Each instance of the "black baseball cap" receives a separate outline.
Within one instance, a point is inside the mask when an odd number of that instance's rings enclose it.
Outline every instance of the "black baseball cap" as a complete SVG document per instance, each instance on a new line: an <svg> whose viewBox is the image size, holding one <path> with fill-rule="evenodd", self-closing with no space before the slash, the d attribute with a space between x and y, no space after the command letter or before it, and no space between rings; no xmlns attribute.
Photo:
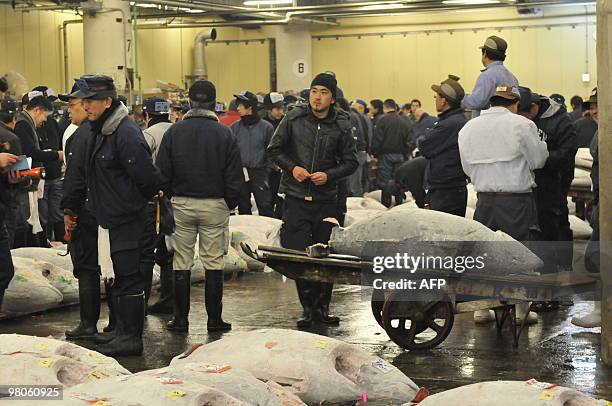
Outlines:
<svg viewBox="0 0 612 406"><path fill-rule="evenodd" d="M145 100L142 107L142 111L150 115L165 115L169 114L170 110L170 103L166 100L162 98L156 97L150 97Z"/></svg>
<svg viewBox="0 0 612 406"><path fill-rule="evenodd" d="M519 111L524 112L528 112L531 108L531 104L538 103L544 98L538 94L533 92L530 88L519 86L518 89L520 94Z"/></svg>
<svg viewBox="0 0 612 406"><path fill-rule="evenodd" d="M71 90L70 93L63 94L59 94L58 96L61 101L66 102L67 102L72 99L76 99L77 97L72 96L77 93L79 90L79 89L75 82L73 85Z"/></svg>
<svg viewBox="0 0 612 406"><path fill-rule="evenodd" d="M489 36L485 41L484 45L478 48L489 51L501 56L504 55L507 49L507 42L503 39L499 37L495 36Z"/></svg>
<svg viewBox="0 0 612 406"><path fill-rule="evenodd" d="M15 115L19 110L19 103L15 100L10 98L6 98L2 101L0 101L0 112L1 114L10 115Z"/></svg>
<svg viewBox="0 0 612 406"><path fill-rule="evenodd" d="M216 101L216 89L213 83L209 81L203 80L198 80L190 87L189 92L189 99L196 102L207 103Z"/></svg>
<svg viewBox="0 0 612 406"><path fill-rule="evenodd" d="M249 107L256 108L258 104L258 100L257 95L247 90L244 90L239 93L234 95L238 104L242 103L246 103Z"/></svg>
<svg viewBox="0 0 612 406"><path fill-rule="evenodd" d="M583 102L583 109L587 110L590 109L590 108L592 104L596 104L598 103L597 96L597 87L595 87L592 91L588 99Z"/></svg>
<svg viewBox="0 0 612 406"><path fill-rule="evenodd" d="M431 85L432 90L445 98L446 100L457 103L461 102L465 94L464 90L458 81L459 77L453 75L449 75L447 79L443 81L440 85Z"/></svg>
<svg viewBox="0 0 612 406"><path fill-rule="evenodd" d="M70 94L74 98L100 100L108 98L117 98L117 92L112 78L105 75L84 75L74 80L78 90L77 92Z"/></svg>

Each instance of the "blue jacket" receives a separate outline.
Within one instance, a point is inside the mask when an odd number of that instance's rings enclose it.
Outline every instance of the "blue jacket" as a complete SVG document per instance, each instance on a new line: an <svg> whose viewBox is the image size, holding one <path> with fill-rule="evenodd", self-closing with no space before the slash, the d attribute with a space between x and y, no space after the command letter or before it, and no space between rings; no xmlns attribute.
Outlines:
<svg viewBox="0 0 612 406"><path fill-rule="evenodd" d="M423 113L419 121L415 121L413 125L413 136L410 142L410 146L412 151L416 146L416 140L420 137L426 134L426 130L433 128L435 124L438 120L438 118L434 116L430 116L428 113Z"/></svg>
<svg viewBox="0 0 612 406"><path fill-rule="evenodd" d="M428 159L425 175L426 179L426 189L431 190L465 186L467 177L463 171L460 156L458 142L458 134L467 121L462 108L455 108L440 114L439 119L432 129L428 131L416 141L421 155Z"/></svg>
<svg viewBox="0 0 612 406"><path fill-rule="evenodd" d="M247 125L241 120L236 122L231 125L231 130L236 138L240 150L240 154L242 165L247 168L264 168L270 165L266 151L274 132L274 128L272 124L265 120L261 119L253 125Z"/></svg>
<svg viewBox="0 0 612 406"><path fill-rule="evenodd" d="M130 222L145 209L147 203L160 189L160 177L159 171L153 164L149 148L140 130L134 121L128 117L128 109L120 103L107 118L99 132L93 130L95 139L92 143L92 150L88 157L89 161L89 169L87 173L87 184L90 192L89 201L91 212L94 213L99 225L109 230Z"/></svg>
<svg viewBox="0 0 612 406"><path fill-rule="evenodd" d="M480 115L480 111L489 108L489 103L491 98L494 94L497 87L504 84L514 86L518 86L518 81L514 75L505 67L501 61L494 61L481 71L481 73L477 79L475 86L471 94L466 94L462 101L462 107L472 110L472 119Z"/></svg>

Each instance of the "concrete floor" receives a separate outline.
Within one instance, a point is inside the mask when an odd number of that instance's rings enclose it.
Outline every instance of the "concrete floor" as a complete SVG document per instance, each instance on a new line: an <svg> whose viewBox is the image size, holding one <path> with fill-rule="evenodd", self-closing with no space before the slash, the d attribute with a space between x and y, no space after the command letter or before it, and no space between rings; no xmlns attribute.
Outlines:
<svg viewBox="0 0 612 406"><path fill-rule="evenodd" d="M369 301L363 300L360 287L336 286L332 304L334 313L343 319L339 327L322 327L311 331L349 342L394 364L421 386L429 388L432 393L479 381L496 380L526 380L532 378L574 388L601 398L612 399L612 367L605 367L599 358L600 329L585 330L571 325L571 316L591 308L591 302L577 298L573 307L562 307L559 311L543 314L539 324L529 327L520 339L520 348L513 348L510 331L506 328L502 337L497 337L494 324L476 327L469 313L456 316L452 332L443 344L428 352L406 352L391 342L382 328L378 326L371 313ZM301 310L292 281L283 282L277 273L261 274L244 274L236 281L225 282L224 318L233 324L234 329L226 335L259 328L277 328L296 329L295 322ZM192 299L189 334L168 333L163 327L169 317L149 316L145 328L145 352L143 357L127 357L118 359L125 367L134 372L166 366L172 358L194 343L211 341L221 338L222 334L208 335L205 328L204 292L201 284L192 287ZM78 320L78 307L71 307L52 311L38 315L0 322L0 333L14 333L64 338L63 332ZM105 325L107 313L104 305L99 328ZM88 342L77 342L86 347L92 347Z"/></svg>

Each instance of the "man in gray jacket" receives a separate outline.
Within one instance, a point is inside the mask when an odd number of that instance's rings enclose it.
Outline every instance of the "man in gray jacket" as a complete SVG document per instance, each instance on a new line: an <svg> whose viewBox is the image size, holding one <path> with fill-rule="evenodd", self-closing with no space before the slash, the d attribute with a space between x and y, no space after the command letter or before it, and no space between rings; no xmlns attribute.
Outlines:
<svg viewBox="0 0 612 406"><path fill-rule="evenodd" d="M274 217L272 206L272 197L270 192L269 179L270 163L268 159L266 150L274 132L273 125L262 119L257 113L258 100L256 95L249 91L243 91L237 95L234 95L241 119L231 125L231 129L236 138L239 146L245 181L241 193L238 208L239 214L251 214L251 192L254 196L259 215L263 216Z"/></svg>

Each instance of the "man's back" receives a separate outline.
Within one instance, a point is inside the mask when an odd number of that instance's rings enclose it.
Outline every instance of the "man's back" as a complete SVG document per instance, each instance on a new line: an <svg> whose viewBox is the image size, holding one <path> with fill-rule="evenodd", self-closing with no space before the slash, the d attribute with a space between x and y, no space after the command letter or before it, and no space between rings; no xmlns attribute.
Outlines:
<svg viewBox="0 0 612 406"><path fill-rule="evenodd" d="M598 125L590 116L586 116L576 120L574 124L575 126L577 138L577 144L578 148L586 148L590 147L591 142L594 136L597 131Z"/></svg>
<svg viewBox="0 0 612 406"><path fill-rule="evenodd" d="M396 113L389 113L380 119L375 129L374 139L372 145L373 154L406 153L407 151L411 133L411 128L407 121L401 117Z"/></svg>
<svg viewBox="0 0 612 406"><path fill-rule="evenodd" d="M489 107L489 100L494 94L497 87L503 85L509 85L514 87L518 87L518 79L505 67L501 61L494 61L485 68L478 77L472 93L466 94L462 101L462 107L472 110L472 118L479 116L481 111Z"/></svg>

